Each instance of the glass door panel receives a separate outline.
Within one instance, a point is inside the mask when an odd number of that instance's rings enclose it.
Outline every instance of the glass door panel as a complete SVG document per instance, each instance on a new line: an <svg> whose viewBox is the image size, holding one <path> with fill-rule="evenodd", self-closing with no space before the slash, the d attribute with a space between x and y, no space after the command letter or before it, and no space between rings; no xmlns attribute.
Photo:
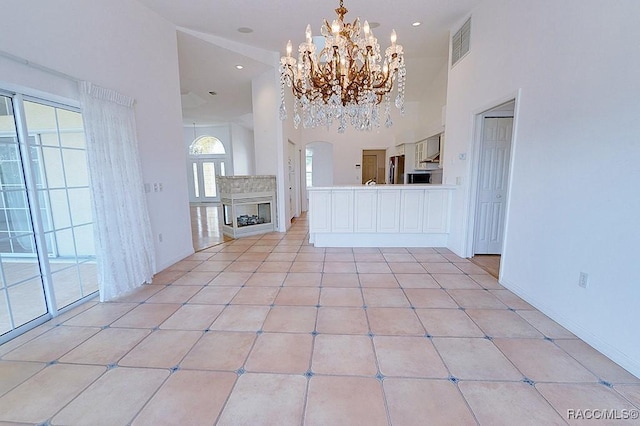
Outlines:
<svg viewBox="0 0 640 426"><path fill-rule="evenodd" d="M216 183L216 166L214 162L204 161L203 160L202 165L204 185L204 198L214 198L217 196Z"/></svg>
<svg viewBox="0 0 640 426"><path fill-rule="evenodd" d="M42 274L37 254L37 248L31 213L31 207L27 196L23 152L18 139L12 99L7 96L0 96L0 104L5 106L0 113L0 335L10 332L48 313ZM43 125L51 125L50 117L43 117Z"/></svg>
<svg viewBox="0 0 640 426"><path fill-rule="evenodd" d="M21 95L10 96L0 95L0 150L0 343L28 327L27 323L48 314L56 314L60 309L97 292L97 281L89 182L83 124L81 114L69 108L51 105L39 100L24 100ZM14 117L14 111L22 112Z"/></svg>
<svg viewBox="0 0 640 426"><path fill-rule="evenodd" d="M31 150L32 162L40 203L41 216L48 255L47 263L51 274L51 282L57 308L60 309L97 291L96 278L89 276L89 271L95 272L95 268L86 268L90 265L95 265L95 250L94 246L89 181L82 116L77 112L29 101L24 101L26 122L30 137L36 144Z"/></svg>

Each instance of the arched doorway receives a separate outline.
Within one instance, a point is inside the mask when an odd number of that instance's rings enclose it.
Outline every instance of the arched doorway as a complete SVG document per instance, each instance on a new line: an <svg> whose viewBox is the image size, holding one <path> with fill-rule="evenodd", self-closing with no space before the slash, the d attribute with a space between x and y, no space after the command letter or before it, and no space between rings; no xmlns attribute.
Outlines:
<svg viewBox="0 0 640 426"><path fill-rule="evenodd" d="M223 143L217 138L210 136L200 136L193 141L189 147L188 158L189 191L190 202L194 203L211 202L219 202L220 198L217 190L216 181L216 176L225 176L227 172L226 161L227 163L227 154Z"/></svg>

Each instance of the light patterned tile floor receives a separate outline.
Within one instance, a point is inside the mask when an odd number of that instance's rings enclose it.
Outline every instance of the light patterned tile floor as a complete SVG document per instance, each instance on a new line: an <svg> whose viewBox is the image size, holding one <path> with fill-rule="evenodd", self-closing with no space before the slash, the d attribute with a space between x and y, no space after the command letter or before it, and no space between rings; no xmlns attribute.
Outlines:
<svg viewBox="0 0 640 426"><path fill-rule="evenodd" d="M607 409L636 414L640 408L640 381L497 283L493 277L443 248L316 248L306 243L307 224L304 218L295 222L288 234L271 234L227 242L200 252L156 275L154 282L110 303L89 302L0 347L0 424L106 424L110 425L169 424L385 425L574 424L568 410Z"/></svg>

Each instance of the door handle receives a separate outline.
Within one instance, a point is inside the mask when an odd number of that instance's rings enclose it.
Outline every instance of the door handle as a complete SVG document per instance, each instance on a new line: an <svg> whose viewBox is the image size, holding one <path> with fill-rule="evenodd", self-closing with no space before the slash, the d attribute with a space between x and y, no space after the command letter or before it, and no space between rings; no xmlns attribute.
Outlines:
<svg viewBox="0 0 640 426"><path fill-rule="evenodd" d="M496 197L497 198L502 198L502 195L501 194L497 194Z"/></svg>

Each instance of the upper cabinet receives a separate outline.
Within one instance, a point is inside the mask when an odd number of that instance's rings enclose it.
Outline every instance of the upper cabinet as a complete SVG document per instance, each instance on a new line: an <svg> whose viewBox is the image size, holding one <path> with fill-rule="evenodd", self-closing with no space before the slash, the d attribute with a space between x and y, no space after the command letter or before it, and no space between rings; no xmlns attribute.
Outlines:
<svg viewBox="0 0 640 426"><path fill-rule="evenodd" d="M443 134L438 134L418 142L415 145L415 169L419 170L422 169L434 169L434 164L438 164L438 167L442 167L437 163L440 163L440 156L442 148Z"/></svg>

